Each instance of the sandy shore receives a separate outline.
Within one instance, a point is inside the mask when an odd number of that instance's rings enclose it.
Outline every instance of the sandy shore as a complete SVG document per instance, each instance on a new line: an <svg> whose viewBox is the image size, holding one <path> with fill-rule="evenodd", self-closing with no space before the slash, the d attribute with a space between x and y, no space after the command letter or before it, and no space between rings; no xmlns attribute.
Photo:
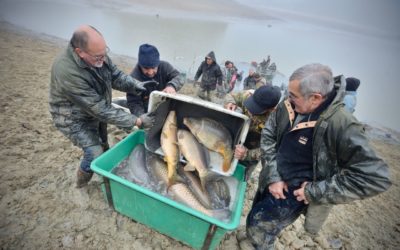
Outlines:
<svg viewBox="0 0 400 250"><path fill-rule="evenodd" d="M135 222L109 208L100 190L100 179L96 176L87 188L75 189L75 171L79 164L82 155L80 149L76 148L53 127L48 108L48 90L51 64L56 55L63 50L67 42L43 35L32 33L5 23L0 23L0 129L1 133L0 154L1 169L0 183L0 244L3 249L190 249L185 245ZM389 191L373 198L335 207L323 229L320 238L312 239L304 234L302 217L281 234L276 249L330 249L334 247L345 249L398 249L400 245L400 186L400 146L374 140L373 145L390 166L394 184ZM248 249L241 241L243 237L244 220L249 209L257 181L253 178L249 183L240 227L235 231L228 233L220 245L220 249ZM127 73L131 70L135 59L112 55L113 60ZM120 132L114 129L111 136L118 136Z"/></svg>

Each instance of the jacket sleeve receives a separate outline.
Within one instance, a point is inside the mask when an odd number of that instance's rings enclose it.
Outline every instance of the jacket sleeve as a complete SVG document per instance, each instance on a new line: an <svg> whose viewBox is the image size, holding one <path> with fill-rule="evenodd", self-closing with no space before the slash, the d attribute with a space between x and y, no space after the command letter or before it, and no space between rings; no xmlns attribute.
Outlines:
<svg viewBox="0 0 400 250"><path fill-rule="evenodd" d="M203 63L201 63L195 75L194 80L197 81L198 81L198 80L202 74Z"/></svg>
<svg viewBox="0 0 400 250"><path fill-rule="evenodd" d="M69 73L59 73L57 77L60 82L59 87L62 92L68 100L77 105L86 112L92 116L97 118L100 122L110 123L122 128L131 129L136 122L137 117L130 114L118 108L114 108L111 104L107 104L106 99L104 96L98 94L87 79L76 73L67 75Z"/></svg>
<svg viewBox="0 0 400 250"><path fill-rule="evenodd" d="M347 203L354 200L362 199L376 195L388 189L391 185L389 178L389 170L387 165L383 160L378 157L371 147L365 134L364 127L357 122L351 122L349 125L339 129L340 131L336 143L330 143L330 145L335 145L338 160L337 164L340 169L330 178L316 182L307 184L305 191L306 199L312 203L323 204L334 204Z"/></svg>
<svg viewBox="0 0 400 250"><path fill-rule="evenodd" d="M261 158L262 170L260 174L260 184L259 189L264 190L266 186L275 182L282 181L281 177L277 169L276 155L277 133L277 111L273 111L266 122L266 126L262 129L261 134L260 148L261 150Z"/></svg>
<svg viewBox="0 0 400 250"><path fill-rule="evenodd" d="M222 84L223 79L223 75L221 70L219 66L217 65L216 69L215 74L217 80L217 84L220 85Z"/></svg>
<svg viewBox="0 0 400 250"><path fill-rule="evenodd" d="M139 94L140 93L136 90L136 86L141 82L126 74L120 70L119 70L115 64L113 64L111 60L108 60L108 65L111 71L112 77L112 88L123 92L131 93L135 94Z"/></svg>
<svg viewBox="0 0 400 250"><path fill-rule="evenodd" d="M182 87L184 83L182 78L178 70L175 69L170 63L166 62L166 69L168 82L167 85L169 85L175 88L176 91L179 91Z"/></svg>

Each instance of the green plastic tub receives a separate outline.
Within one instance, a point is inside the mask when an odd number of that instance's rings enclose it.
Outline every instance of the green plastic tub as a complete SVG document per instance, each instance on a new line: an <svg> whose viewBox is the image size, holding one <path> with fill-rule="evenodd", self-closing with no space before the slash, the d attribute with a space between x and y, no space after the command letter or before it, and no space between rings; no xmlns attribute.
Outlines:
<svg viewBox="0 0 400 250"><path fill-rule="evenodd" d="M143 144L145 139L145 131L139 130L128 136L91 163L91 168L94 172L103 177L102 191L103 191L107 202L118 212L138 222L148 226L163 234L167 235L196 249L213 249L217 247L226 232L236 229L239 224L245 196L246 182L244 182L244 168L241 164L237 166L233 176L239 180L236 195L236 197L231 197L234 201L233 209L230 221L227 223L205 215L193 209L145 188L128 181L112 173L112 169L129 156L131 152L137 144Z"/></svg>

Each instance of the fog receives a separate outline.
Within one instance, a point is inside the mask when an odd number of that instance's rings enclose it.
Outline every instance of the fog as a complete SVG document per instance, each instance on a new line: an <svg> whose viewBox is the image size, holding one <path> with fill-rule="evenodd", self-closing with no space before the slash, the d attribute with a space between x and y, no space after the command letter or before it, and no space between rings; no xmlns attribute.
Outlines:
<svg viewBox="0 0 400 250"><path fill-rule="evenodd" d="M361 80L355 116L363 121L377 123L400 131L399 114L396 101L398 92L396 71L400 69L400 31L398 27L400 23L400 2L387 0L381 1L366 0L338 1L310 1L300 0L294 1L282 0L266 1L261 0L237 1L254 8L272 18L262 20L249 17L228 18L219 16L203 18L189 14L157 15L149 15L132 11L128 8L107 8L99 6L93 7L83 0L70 3L62 1L2 1L0 3L0 18L9 22L32 30L66 39L70 38L74 29L82 23L91 24L103 33L108 45L114 53L136 57L138 48L143 43L149 43L157 46L161 54L161 58L168 61L191 77L207 53L213 49L219 63L229 59L240 65L254 61L261 61L269 55L276 64L279 72L287 76L278 78L285 83L292 72L302 65L315 62L323 63L331 67L335 75L355 76Z"/></svg>

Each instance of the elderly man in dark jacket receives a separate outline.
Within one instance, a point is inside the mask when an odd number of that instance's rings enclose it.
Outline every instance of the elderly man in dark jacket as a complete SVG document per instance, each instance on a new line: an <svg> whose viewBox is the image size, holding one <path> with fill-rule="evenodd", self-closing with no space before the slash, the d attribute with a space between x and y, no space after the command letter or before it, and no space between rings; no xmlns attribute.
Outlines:
<svg viewBox="0 0 400 250"><path fill-rule="evenodd" d="M177 93L183 85L183 81L179 72L168 62L160 60L159 52L155 46L148 44L144 44L139 47L138 58L138 62L131 74L132 77L140 81L154 81L153 85L148 84L146 87L148 89L139 95L127 93L127 105L132 114L138 116L147 112L150 93L155 90L162 91L169 93Z"/></svg>
<svg viewBox="0 0 400 250"><path fill-rule="evenodd" d="M201 98L206 100L211 101L211 94L215 91L217 84L222 87L222 83L223 77L222 72L219 66L216 61L215 55L213 51L212 51L205 57L205 61L202 62L198 69L194 79L196 82L202 75L201 81L200 88L197 95Z"/></svg>
<svg viewBox="0 0 400 250"><path fill-rule="evenodd" d="M77 188L83 187L89 182L93 174L90 167L92 161L108 149L107 134L107 122L125 129L131 129L135 126L147 128L152 126L154 119L151 115L145 114L138 117L111 106L112 94L112 89L133 93L145 90L144 84L123 73L112 62L107 54L108 48L102 35L93 27L85 25L78 28L74 33L66 50L55 59L51 71L50 93L49 98L50 110L55 126L60 131L77 146L83 149L83 159L77 172Z"/></svg>
<svg viewBox="0 0 400 250"><path fill-rule="evenodd" d="M377 156L369 144L363 127L349 112L345 111L342 103L344 76L339 77L335 82L330 68L320 64L310 64L297 69L291 76L289 80L289 97L278 105L276 110L271 115L262 131L261 140L261 155L263 168L260 174L258 191L254 200L252 208L247 217L247 234L250 240L257 249L273 249L274 242L281 230L295 221L302 213L306 213L305 230L311 234L317 234L327 217L332 206L370 197L385 191L391 186L388 167L384 161Z"/></svg>

